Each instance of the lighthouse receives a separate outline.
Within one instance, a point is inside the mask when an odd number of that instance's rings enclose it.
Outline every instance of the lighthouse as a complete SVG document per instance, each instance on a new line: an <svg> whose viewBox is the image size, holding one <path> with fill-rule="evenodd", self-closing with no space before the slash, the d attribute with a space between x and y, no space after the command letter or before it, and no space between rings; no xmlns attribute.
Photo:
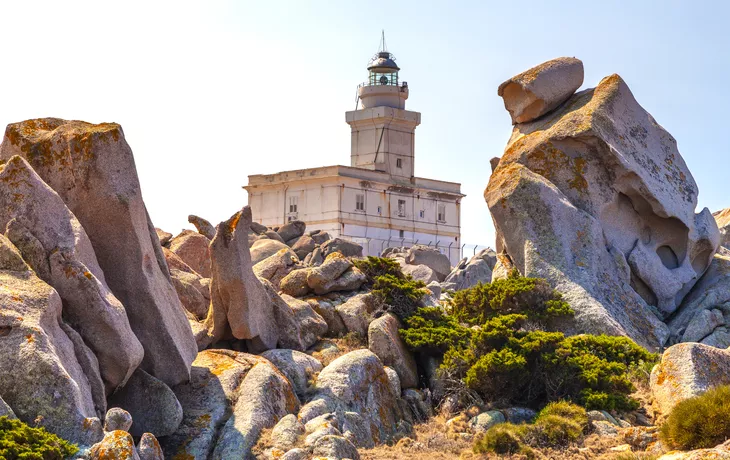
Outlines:
<svg viewBox="0 0 730 460"><path fill-rule="evenodd" d="M359 85L357 90L360 109L346 112L346 122L351 126L351 166L361 168L381 171L389 174L398 180L409 180L414 177L415 129L420 123L421 113L404 110L409 93L408 83L399 78L400 69L395 61L395 56L386 49L384 35L381 41L381 48L370 61L367 67L369 79Z"/></svg>
<svg viewBox="0 0 730 460"><path fill-rule="evenodd" d="M326 231L331 236L352 240L364 246L364 255L380 255L385 248L421 244L436 248L448 256L453 265L461 259L460 222L460 204L463 197L459 183L416 177L415 172L415 130L421 120L421 113L405 109L410 87L402 78L395 56L387 50L383 34L380 48L367 64L367 79L357 87L357 108L346 113L345 118L351 129L350 165L321 166L299 170L290 170L269 174L251 175L245 188L255 221L268 226L279 226L295 220L305 221L308 230Z"/></svg>

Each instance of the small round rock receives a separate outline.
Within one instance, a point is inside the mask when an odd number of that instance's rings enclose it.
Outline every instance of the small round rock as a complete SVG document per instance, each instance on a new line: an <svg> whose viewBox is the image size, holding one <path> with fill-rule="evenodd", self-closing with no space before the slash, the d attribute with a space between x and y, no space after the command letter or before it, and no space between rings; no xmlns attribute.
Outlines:
<svg viewBox="0 0 730 460"><path fill-rule="evenodd" d="M107 411L105 418L104 429L105 432L109 432L117 430L126 431L128 432L133 422L132 417L130 413L120 408L112 408Z"/></svg>

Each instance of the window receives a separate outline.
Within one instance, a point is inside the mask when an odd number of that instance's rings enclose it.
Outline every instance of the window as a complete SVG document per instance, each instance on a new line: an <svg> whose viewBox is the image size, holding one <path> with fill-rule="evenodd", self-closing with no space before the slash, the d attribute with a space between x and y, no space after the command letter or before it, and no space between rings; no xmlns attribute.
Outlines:
<svg viewBox="0 0 730 460"><path fill-rule="evenodd" d="M398 168L402 168L402 158L401 160L400 158L396 160L396 167Z"/></svg>
<svg viewBox="0 0 730 460"><path fill-rule="evenodd" d="M400 238L404 238L404 230L399 230L399 236Z"/></svg>
<svg viewBox="0 0 730 460"><path fill-rule="evenodd" d="M379 206L377 208L377 212L380 216L382 213L382 208L383 207Z"/></svg>
<svg viewBox="0 0 730 460"><path fill-rule="evenodd" d="M419 217L421 218L425 218L425 210L421 210L420 212L419 210Z"/></svg>
<svg viewBox="0 0 730 460"><path fill-rule="evenodd" d="M365 195L363 194L356 194L356 211L360 211L364 212L365 208Z"/></svg>
<svg viewBox="0 0 730 460"><path fill-rule="evenodd" d="M403 217L407 216L406 215L406 211L405 209L406 205L406 201L404 200L398 200L398 206L397 210L398 212L398 216Z"/></svg>
<svg viewBox="0 0 730 460"><path fill-rule="evenodd" d="M438 204L437 220L440 222L445 222L446 220L446 213L445 204Z"/></svg>
<svg viewBox="0 0 730 460"><path fill-rule="evenodd" d="M289 211L290 213L294 213L298 212L298 197L296 196L293 196L289 197Z"/></svg>

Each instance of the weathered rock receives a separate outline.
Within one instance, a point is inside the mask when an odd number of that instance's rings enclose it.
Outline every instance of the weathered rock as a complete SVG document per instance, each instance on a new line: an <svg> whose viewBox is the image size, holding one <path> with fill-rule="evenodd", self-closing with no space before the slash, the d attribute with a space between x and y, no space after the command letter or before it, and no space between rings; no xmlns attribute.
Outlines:
<svg viewBox="0 0 730 460"><path fill-rule="evenodd" d="M172 238L174 236L170 233L155 227L155 231L162 246L166 246Z"/></svg>
<svg viewBox="0 0 730 460"><path fill-rule="evenodd" d="M250 228L250 230L257 234L262 234L269 230L269 228L257 222L252 221Z"/></svg>
<svg viewBox="0 0 730 460"><path fill-rule="evenodd" d="M532 409L528 408L516 407L512 407L501 411L504 415L507 422L516 424L525 423L531 423L535 418L538 414Z"/></svg>
<svg viewBox="0 0 730 460"><path fill-rule="evenodd" d="M141 438L138 447L138 453L141 460L164 460L164 455L161 447L155 436L150 433L144 433Z"/></svg>
<svg viewBox="0 0 730 460"><path fill-rule="evenodd" d="M367 281L367 277L356 267L352 267L336 279L321 286L314 289L315 293L320 295L328 293L346 291L357 291Z"/></svg>
<svg viewBox="0 0 730 460"><path fill-rule="evenodd" d="M330 459L344 459L359 460L360 457L356 447L348 440L344 437L333 435L328 435L318 439L318 441L314 444L313 453L314 457L324 457Z"/></svg>
<svg viewBox="0 0 730 460"><path fill-rule="evenodd" d="M74 344L60 326L62 302L57 292L44 282L25 264L16 248L4 236L0 235L0 318L0 376L0 394L21 421L33 425L37 419L44 428L70 441L90 446L102 438L101 426L97 418L104 416L95 407L92 389L84 372L76 357Z"/></svg>
<svg viewBox="0 0 730 460"><path fill-rule="evenodd" d="M721 237L721 245L727 248L730 248L730 208L726 208L716 212L712 214L718 226Z"/></svg>
<svg viewBox="0 0 730 460"><path fill-rule="evenodd" d="M417 422L426 422L429 418L433 416L432 403L430 393L428 390L405 389L402 394L405 401L407 402L414 420Z"/></svg>
<svg viewBox="0 0 730 460"><path fill-rule="evenodd" d="M391 367L387 366L384 366L384 369L393 393L396 395L400 395L402 391L402 387L400 378L397 371Z"/></svg>
<svg viewBox="0 0 730 460"><path fill-rule="evenodd" d="M297 444L299 437L305 433L304 425L300 422L294 414L289 414L280 419L271 431L271 442L274 447L287 451L291 449Z"/></svg>
<svg viewBox="0 0 730 460"><path fill-rule="evenodd" d="M285 243L270 239L261 239L254 242L250 249L251 260L253 265L255 265L264 260L272 256L283 249L290 249Z"/></svg>
<svg viewBox="0 0 730 460"><path fill-rule="evenodd" d="M274 304L263 284L253 273L251 257L247 243L247 231L251 222L251 209L247 206L227 220L218 224L215 237L210 246L212 263L211 296L211 309L206 322L209 326L210 334L214 342L221 341L229 327L234 338L254 340L265 349L274 348L279 339L275 317Z"/></svg>
<svg viewBox="0 0 730 460"><path fill-rule="evenodd" d="M347 329L334 304L326 299L320 298L310 298L305 299L320 316L326 321L328 328L326 335L330 337L338 337L347 333Z"/></svg>
<svg viewBox="0 0 730 460"><path fill-rule="evenodd" d="M321 371L316 382L317 391L308 404L303 407L298 417L305 423L318 415L330 412L357 412L365 418L370 425L374 443L388 442L396 433L398 424L402 417L402 413L397 401L398 396L394 394L390 386L382 364L375 354L367 350L358 350L346 354L336 359ZM320 409L313 410L316 406Z"/></svg>
<svg viewBox="0 0 730 460"><path fill-rule="evenodd" d="M300 297L305 295L311 291L307 282L309 274L309 269L298 269L292 271L281 280L279 286L282 293L296 297Z"/></svg>
<svg viewBox="0 0 730 460"><path fill-rule="evenodd" d="M346 257L339 253L332 253L326 257L325 261L318 267L312 268L308 270L307 279L307 284L316 294L321 295L330 292L327 288L333 283L349 269L354 265Z"/></svg>
<svg viewBox="0 0 730 460"><path fill-rule="evenodd" d="M308 389L309 383L323 368L322 364L315 358L307 354L295 350L279 349L274 349L262 353L261 356L267 359L289 379L297 395L303 397Z"/></svg>
<svg viewBox="0 0 730 460"><path fill-rule="evenodd" d="M238 394L238 398L232 410L232 415L221 429L215 448L212 454L212 459L245 458L252 458L251 450L256 443L263 429L273 427L279 419L290 413L295 413L299 407L299 403L286 377L271 365L258 364L252 367L241 383Z"/></svg>
<svg viewBox="0 0 730 460"><path fill-rule="evenodd" d="M316 247L312 252L307 263L308 263L308 265L316 267L321 265L324 261L323 253L321 247Z"/></svg>
<svg viewBox="0 0 730 460"><path fill-rule="evenodd" d="M582 85L584 76L583 63L576 58L562 57L545 62L502 83L498 89L498 95L504 99L504 104L512 119L513 124L529 122L549 112L568 99Z"/></svg>
<svg viewBox="0 0 730 460"><path fill-rule="evenodd" d="M328 326L324 319L314 311L308 303L285 294L281 294L281 301L276 301L275 314L276 320L279 330L279 346L283 348L288 348L303 351L315 344L320 338L326 334ZM277 293L272 293L273 297Z"/></svg>
<svg viewBox="0 0 730 460"><path fill-rule="evenodd" d="M282 249L273 255L259 262L253 266L253 270L257 277L267 279L273 284L276 289L280 288L281 280L294 270L300 267L299 262L299 258L291 249Z"/></svg>
<svg viewBox="0 0 730 460"><path fill-rule="evenodd" d="M494 425L505 422L506 420L505 416L500 411L486 411L470 419L469 424L472 430L477 433L485 432Z"/></svg>
<svg viewBox="0 0 730 460"><path fill-rule="evenodd" d="M282 243L286 243L276 231L272 230L267 230L262 236L262 237L266 237L272 240Z"/></svg>
<svg viewBox="0 0 730 460"><path fill-rule="evenodd" d="M346 257L362 257L363 249L360 245L352 241L341 238L335 238L325 242L321 245L323 256L326 257L331 253L338 252Z"/></svg>
<svg viewBox="0 0 730 460"><path fill-rule="evenodd" d="M92 460L105 460L109 459L120 460L141 460L135 447L133 438L129 433L119 430L110 432L105 433L103 439L98 443L92 446L89 452L89 458Z"/></svg>
<svg viewBox="0 0 730 460"><path fill-rule="evenodd" d="M253 438L258 438L259 422L267 421L267 426L273 426L278 419L289 413L295 413L298 404L295 396L287 380L268 360L254 355L227 350L205 350L200 353L193 364L190 382L176 386L174 390L183 408L183 420L176 433L161 440L165 452L172 457L183 458L225 458L238 441L241 448L235 458L247 457L245 446L249 446ZM249 377L253 369L260 369ZM276 413L278 417L272 417L272 413ZM216 453L209 457L215 448ZM224 438L222 430L227 433ZM217 439L220 446L216 447ZM281 411L281 406L287 410Z"/></svg>
<svg viewBox="0 0 730 460"><path fill-rule="evenodd" d="M668 338L668 328L659 320L674 313L685 295L707 268L719 243L719 236L715 222L707 209L695 215L698 189L678 151L675 140L636 102L627 86L619 76L613 75L602 80L596 88L580 92L542 119L516 126L503 157L491 177L485 194L497 231L497 250L525 276L546 278L564 297L576 312L575 319L562 325L564 331L626 335L648 348L659 348Z"/></svg>
<svg viewBox="0 0 730 460"><path fill-rule="evenodd" d="M205 319L210 305L210 296L209 279L203 278L196 274L188 273L175 269L170 269L170 273L172 282L183 306L186 310L194 315L198 320Z"/></svg>
<svg viewBox="0 0 730 460"><path fill-rule="evenodd" d="M348 331L357 333L363 337L367 336L368 331L368 327L373 318L373 313L381 307L373 294L368 293L366 294L359 294L349 298L346 302L335 307L337 312L346 326Z"/></svg>
<svg viewBox="0 0 730 460"><path fill-rule="evenodd" d="M16 155L0 168L0 229L5 229L6 234L45 282L54 287L63 300L65 320L78 332L96 356L108 394L126 381L143 359L143 348L132 330L124 307L110 291L105 280L104 274L99 266L90 241L80 223L54 191L47 186L24 159Z"/></svg>
<svg viewBox="0 0 730 460"><path fill-rule="evenodd" d="M662 414L667 415L676 404L691 397L699 395L716 386L730 384L730 351L716 348L707 345L695 343L680 343L665 350L658 365L652 370L650 384L656 407Z"/></svg>
<svg viewBox="0 0 730 460"><path fill-rule="evenodd" d="M164 246L162 249L163 255L166 261L169 271L174 269L193 274L200 276L197 272L190 267L181 259L174 253Z"/></svg>
<svg viewBox="0 0 730 460"><path fill-rule="evenodd" d="M199 233L204 236L209 240L212 240L215 236L215 227L207 220L197 216L193 215L188 215L188 222L194 225Z"/></svg>
<svg viewBox="0 0 730 460"><path fill-rule="evenodd" d="M442 281L448 276L451 271L451 265L448 257L441 253L436 249L421 245L415 245L408 250L405 257L405 262L410 265L425 265L432 270L438 278L438 281Z"/></svg>
<svg viewBox="0 0 730 460"><path fill-rule="evenodd" d="M698 342L708 336L718 327L725 324L722 311L716 309L711 310L702 310L697 312L687 327L681 339L682 342Z"/></svg>
<svg viewBox="0 0 730 460"><path fill-rule="evenodd" d="M319 361L325 365L329 363L341 355L342 353L339 347L334 342L327 340L321 340L306 352L306 353Z"/></svg>
<svg viewBox="0 0 730 460"><path fill-rule="evenodd" d="M210 240L205 236L197 232L190 230L183 230L180 234L174 237L169 243L168 248L179 257L189 266L204 278L211 278L211 260L209 250Z"/></svg>
<svg viewBox="0 0 730 460"><path fill-rule="evenodd" d="M341 431L344 437L348 440L355 446L359 448L371 448L375 446L369 422L362 416L355 412L344 412L341 424Z"/></svg>
<svg viewBox="0 0 730 460"><path fill-rule="evenodd" d="M618 436L618 430L617 426L607 421L592 421L590 423L595 433L602 437L613 437Z"/></svg>
<svg viewBox="0 0 730 460"><path fill-rule="evenodd" d="M131 414L127 411L118 407L113 407L107 411L104 421L104 432L110 432L119 430L128 432L133 422Z"/></svg>
<svg viewBox="0 0 730 460"><path fill-rule="evenodd" d="M11 419L15 419L17 418L13 411L1 397L0 399L0 417L5 416Z"/></svg>
<svg viewBox="0 0 730 460"><path fill-rule="evenodd" d="M480 282L486 284L490 283L492 279L492 270L496 264L496 254L492 249L486 248L475 255L468 261L465 259L458 264L446 278L442 284L443 290L448 290L457 291L467 289L476 285Z"/></svg>
<svg viewBox="0 0 730 460"><path fill-rule="evenodd" d="M297 255L300 259L305 259L306 255L310 253L318 246L315 242L313 238L307 235L299 236L291 246L292 249Z"/></svg>
<svg viewBox="0 0 730 460"><path fill-rule="evenodd" d="M424 282L422 283L428 284L441 281L444 278L439 276L436 272L426 265L410 265L406 264L402 266L402 272L407 275L410 275L414 280Z"/></svg>
<svg viewBox="0 0 730 460"><path fill-rule="evenodd" d="M177 398L172 390L160 380L148 374L141 369L137 369L129 380L126 385L110 396L108 402L110 407L120 407L131 414L133 422L130 433L136 437L148 432L158 437L170 435L176 431L182 420L183 416L182 408Z"/></svg>
<svg viewBox="0 0 730 460"><path fill-rule="evenodd" d="M438 299L441 295L442 293L442 289L441 285L437 282L433 281L426 286L427 290L431 292L432 296Z"/></svg>
<svg viewBox="0 0 730 460"><path fill-rule="evenodd" d="M331 238L328 232L317 230L310 232L311 237L317 245L321 245L330 240Z"/></svg>
<svg viewBox="0 0 730 460"><path fill-rule="evenodd" d="M289 222L278 229L277 232L283 241L288 241L299 237L303 235L306 229L306 225L304 222L296 220L296 221Z"/></svg>
<svg viewBox="0 0 730 460"><path fill-rule="evenodd" d="M148 372L173 385L189 378L189 366L198 351L182 307L171 283L158 238L145 208L131 150L119 125L111 123L95 125L83 122L47 118L8 124L3 142L0 146L0 158L7 160L14 155L23 156L50 187L58 193L86 231L109 288L124 306L132 329L144 348L144 358L141 366Z"/></svg>
<svg viewBox="0 0 730 460"><path fill-rule="evenodd" d="M341 432L338 428L333 425L326 425L312 432L306 436L304 441L304 445L312 448L322 437L329 436L342 436Z"/></svg>
<svg viewBox="0 0 730 460"><path fill-rule="evenodd" d="M661 456L656 460L710 460L708 459L717 460L730 460L730 441L728 441L713 448L699 449L683 452L672 451Z"/></svg>
<svg viewBox="0 0 730 460"><path fill-rule="evenodd" d="M309 453L307 450L300 448L295 448L286 452L281 458L281 460L307 460L309 457Z"/></svg>
<svg viewBox="0 0 730 460"><path fill-rule="evenodd" d="M331 413L327 413L320 416L314 418L306 422L305 427L305 432L309 434L319 431L325 428L333 427L339 431L341 424L337 414Z"/></svg>
<svg viewBox="0 0 730 460"><path fill-rule="evenodd" d="M418 386L418 374L415 360L400 336L398 331L402 326L397 317L390 313L387 313L382 316L374 320L369 324L368 331L368 342L370 351L377 355L385 366L389 366L395 369L399 376L402 388L413 388Z"/></svg>

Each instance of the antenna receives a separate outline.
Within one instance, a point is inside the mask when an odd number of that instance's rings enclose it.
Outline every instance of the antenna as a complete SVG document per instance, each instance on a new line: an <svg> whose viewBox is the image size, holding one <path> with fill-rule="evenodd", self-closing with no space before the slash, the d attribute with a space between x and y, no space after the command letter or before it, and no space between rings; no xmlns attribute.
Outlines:
<svg viewBox="0 0 730 460"><path fill-rule="evenodd" d="M379 46L379 52L387 52L387 47L385 39L384 30L383 28L381 31L381 38Z"/></svg>

